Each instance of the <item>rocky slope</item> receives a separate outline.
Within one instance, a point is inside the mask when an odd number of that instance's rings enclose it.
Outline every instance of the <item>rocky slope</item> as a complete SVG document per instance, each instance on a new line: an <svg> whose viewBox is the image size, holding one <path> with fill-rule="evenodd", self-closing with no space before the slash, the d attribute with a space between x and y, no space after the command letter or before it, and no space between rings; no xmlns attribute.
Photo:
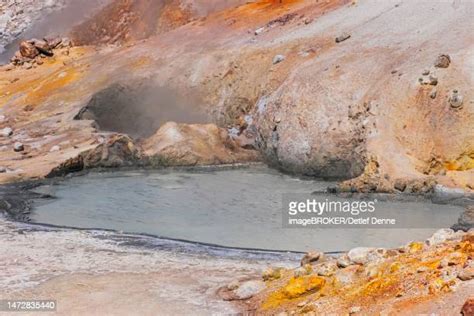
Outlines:
<svg viewBox="0 0 474 316"><path fill-rule="evenodd" d="M240 1L190 2L152 2L136 1L116 1L76 28L72 35L78 43L101 45L76 47L46 60L44 64L11 68L7 66L1 69L1 114L5 117L0 128L10 127L14 131L12 136L1 138L2 165L12 172L0 176L3 182L19 177L45 176L54 167L92 146L108 135L87 121L72 120L96 94L118 82L129 84L144 80L153 86L164 88L190 101L182 110L192 112L199 109L209 114L212 120L260 151L266 161L284 170L316 176L355 179L340 185L343 190L425 192L436 182L469 190L473 187L474 120L472 94L473 67L472 62L472 4L468 2L412 2L396 1L372 2L324 1L316 2L294 1L260 1L239 6ZM449 55L449 65L435 65L441 54ZM12 147L15 142L22 142L27 151L16 153ZM145 12L151 16L137 19ZM159 120L169 120L164 113Z"/></svg>
<svg viewBox="0 0 474 316"><path fill-rule="evenodd" d="M319 253L309 253L302 260L300 268L290 270L284 269L268 269L263 274L264 285L259 293L247 301L249 309L260 315L319 315L323 314L346 315L416 315L433 313L443 315L469 315L468 304L472 309L472 303L468 303L474 289L473 242L474 234L453 233L449 230L440 230L425 242L414 242L398 249L383 249L355 248L336 260ZM220 294L232 300L232 293L241 285L237 284L233 289L224 289Z"/></svg>

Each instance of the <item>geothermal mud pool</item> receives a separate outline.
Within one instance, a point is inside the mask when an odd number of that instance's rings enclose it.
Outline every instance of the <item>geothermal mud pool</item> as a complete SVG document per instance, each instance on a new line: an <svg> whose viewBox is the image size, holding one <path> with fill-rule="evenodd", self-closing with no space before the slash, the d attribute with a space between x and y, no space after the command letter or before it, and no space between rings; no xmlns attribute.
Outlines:
<svg viewBox="0 0 474 316"><path fill-rule="evenodd" d="M38 187L37 191L53 195L55 199L38 201L30 215L32 222L65 227L107 229L142 234L148 234L169 238L231 247L274 250L305 251L316 249L328 252L346 250L358 246L383 247L397 247L413 240L425 239L434 232L437 228L395 229L380 229L366 228L346 229L282 228L282 194L289 193L323 192L333 183L322 181L298 179L264 167L256 166L242 169L212 170L200 169L194 170L126 171L88 174L82 177L73 177L57 184ZM384 211L392 211L407 215L421 227L428 227L431 220L435 219L448 227L455 223L464 208L455 206L439 205L420 199L407 201L397 200L380 201L378 207ZM330 194L318 193L319 198L331 198Z"/></svg>

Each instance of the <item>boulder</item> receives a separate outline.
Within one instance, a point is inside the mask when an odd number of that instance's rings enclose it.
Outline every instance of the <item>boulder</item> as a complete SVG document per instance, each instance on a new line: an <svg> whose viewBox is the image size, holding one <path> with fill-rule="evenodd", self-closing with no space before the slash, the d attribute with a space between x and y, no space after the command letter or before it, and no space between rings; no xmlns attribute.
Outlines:
<svg viewBox="0 0 474 316"><path fill-rule="evenodd" d="M31 42L27 41L23 41L20 43L19 50L21 56L26 58L33 59L37 56L38 56L40 52L39 51Z"/></svg>
<svg viewBox="0 0 474 316"><path fill-rule="evenodd" d="M254 161L258 160L258 155L256 151L241 148L229 135L227 130L220 128L213 124L180 124L173 122L168 122L161 127L154 135L144 141L143 147L145 155L149 156L149 163L153 166L163 165L168 166L212 165Z"/></svg>
<svg viewBox="0 0 474 316"><path fill-rule="evenodd" d="M132 139L124 135L117 134L110 137L110 138L91 150L86 151L73 158L67 160L52 170L46 177L49 178L66 175L70 173L81 171L85 169L102 168L113 168L137 166L142 166L142 155L140 150L135 145ZM52 146L51 151L60 150L60 146Z"/></svg>
<svg viewBox="0 0 474 316"><path fill-rule="evenodd" d="M139 165L141 161L141 152L135 145L132 139L127 136L118 134L111 137L104 143L89 151L83 154L83 164L84 168L114 168Z"/></svg>
<svg viewBox="0 0 474 316"><path fill-rule="evenodd" d="M47 41L46 40L42 40L34 39L29 42L32 43L40 53L46 56L52 57L54 54L51 47Z"/></svg>

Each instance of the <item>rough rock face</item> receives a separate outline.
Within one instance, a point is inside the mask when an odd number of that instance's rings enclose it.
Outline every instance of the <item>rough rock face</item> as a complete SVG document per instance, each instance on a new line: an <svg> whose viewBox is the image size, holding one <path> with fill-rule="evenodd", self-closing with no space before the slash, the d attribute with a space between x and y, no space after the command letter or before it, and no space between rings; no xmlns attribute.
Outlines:
<svg viewBox="0 0 474 316"><path fill-rule="evenodd" d="M155 29L146 40L135 42L133 36L126 40L125 35L141 29L132 22L117 42L127 44L102 47L75 47L67 58L58 54L46 61L44 66L31 69L26 76L17 68L2 73L0 102L3 114L13 119L8 124L28 149L28 156L6 154L3 164L11 169L23 169L26 175L44 175L31 166L38 161L43 167L75 156L82 147L62 146L59 153L46 153L29 143L41 142L44 135L53 132L78 140L75 144L89 148L97 132L85 122L71 120L97 93L119 81L132 82L137 79L154 80L180 95L195 94L204 109L220 127L238 131L236 139L243 147L258 147L266 160L287 171L325 177L352 178L345 186L348 190L429 193L435 183L448 187L474 188L474 123L470 48L473 5L468 2L427 2L413 1L395 5L389 1L290 1L264 0L231 7L232 1L215 0L229 9L181 24L173 24L174 18L158 19L166 22L158 32L155 18L142 18L144 30ZM81 27L116 21L100 13ZM439 55L450 56L448 68L435 67ZM115 41L103 41L100 28L93 32L100 40L92 43L110 43ZM351 37L337 43L334 39L345 32ZM9 139L1 145L10 148L14 139ZM286 56L278 63L272 64L277 55ZM34 109L26 114L21 110L29 105ZM198 2L205 8L211 8L209 2ZM179 12L169 9L167 17ZM466 27L459 27L459 21L466 21ZM138 0L126 3L142 3Z"/></svg>
<svg viewBox="0 0 474 316"><path fill-rule="evenodd" d="M363 126L366 115L365 109L353 109L356 113L349 113L350 109L338 95L329 96L321 93L321 89L314 78L314 74L322 73L324 64L317 64L295 72L268 100L260 100L262 108L260 117L257 124L260 135L260 146L266 157L272 163L292 172L321 177L352 178L361 174L365 165L365 131Z"/></svg>
<svg viewBox="0 0 474 316"><path fill-rule="evenodd" d="M35 57L39 55L39 51L35 46L34 44L26 41L24 41L20 43L20 46L19 51L22 56L26 58L34 59Z"/></svg>
<svg viewBox="0 0 474 316"><path fill-rule="evenodd" d="M132 140L128 136L120 135L113 135L108 139L96 147L81 154L76 157L69 159L51 171L47 176L50 177L62 176L69 173L81 171L85 169L100 168L118 168L123 167L138 166L142 164L142 156L139 148L136 147Z"/></svg>
<svg viewBox="0 0 474 316"><path fill-rule="evenodd" d="M170 31L183 25L193 20L204 16L214 11L244 3L246 1L238 0L231 0L223 1L219 0L207 1L171 0L172 1L157 0L153 1L145 0L114 0L101 11L100 11L91 19L84 22L73 29L72 34L74 41L81 45L100 44L114 43L118 44L135 40L140 40L158 34Z"/></svg>
<svg viewBox="0 0 474 316"><path fill-rule="evenodd" d="M145 155L149 157L151 165L168 165L172 166L189 165L202 165L225 164L258 160L258 154L254 151L241 148L230 138L227 131L212 124L178 124L174 122L168 122L159 129L156 134L146 140L143 145Z"/></svg>
<svg viewBox="0 0 474 316"><path fill-rule="evenodd" d="M111 139L100 145L86 154L83 159L85 167L99 167L112 168L136 165L141 156L139 149L135 146L133 142L129 137L120 135L114 135Z"/></svg>
<svg viewBox="0 0 474 316"><path fill-rule="evenodd" d="M473 233L455 233L446 231L437 232L434 237L438 239L441 234L446 237L431 245L427 242L414 242L398 249L381 249L355 248L346 255L354 259L343 265L336 266L334 257L322 262L317 262L303 274L300 273L301 267L296 269L282 269L278 279L268 279L263 276L267 288L246 301L248 310L260 315L297 314L310 314L323 315L327 314L344 315L358 314L363 315L413 315L428 314L434 311L443 315L452 313L454 307L454 314L463 309L464 315L472 315L472 301L463 302L472 295L472 255L474 250Z"/></svg>
<svg viewBox="0 0 474 316"><path fill-rule="evenodd" d="M378 161L379 174L383 177L385 173L406 176L436 174L443 171L462 168L458 163L456 167L450 161L470 163L474 144L467 135L473 133L473 128L465 124L473 121L472 111L456 112L451 110L446 94L459 85L463 85L459 93L473 90L462 83L473 79L460 69L469 69L466 57L469 49L461 39L447 43L428 39L453 30L451 18L462 11L451 8L448 14L443 14L443 18L418 36L409 36L405 46L394 45L387 49L383 45L394 41L399 34L409 34L415 19L406 24L396 26L398 35L391 35L394 25L390 22L408 12L407 6L392 7L386 11L372 3L359 2L355 8L342 8L332 22L341 32L351 30L351 37L337 44L327 44L317 52L316 56L293 68L290 74L280 87L261 101L261 115L258 121L262 148L266 158L287 170L313 175L352 178L361 174L372 156ZM432 67L429 77L436 78L438 93L434 101L429 97L433 80L426 86L419 87L416 81L424 67ZM378 10L384 13L384 19L376 19L362 26L357 20L362 16ZM317 31L323 32L331 30L323 22L314 21L312 38L317 38ZM454 132L453 124L466 127L459 134ZM456 145L448 143L446 135L452 135L457 141ZM370 177L369 183L384 182L376 177ZM418 11L439 10L440 6L429 7ZM422 20L430 14L424 13L416 18ZM418 46L420 54L409 54ZM294 34L311 36L309 31ZM393 188L393 178L386 183ZM361 181L357 186L364 186L365 179ZM375 186L386 189L384 184ZM345 20L336 20L344 15ZM471 6L465 10L472 12Z"/></svg>
<svg viewBox="0 0 474 316"><path fill-rule="evenodd" d="M457 223L452 226L452 229L457 231L458 230L469 231L469 230L474 228L474 206L470 206L466 208L466 210L460 216Z"/></svg>

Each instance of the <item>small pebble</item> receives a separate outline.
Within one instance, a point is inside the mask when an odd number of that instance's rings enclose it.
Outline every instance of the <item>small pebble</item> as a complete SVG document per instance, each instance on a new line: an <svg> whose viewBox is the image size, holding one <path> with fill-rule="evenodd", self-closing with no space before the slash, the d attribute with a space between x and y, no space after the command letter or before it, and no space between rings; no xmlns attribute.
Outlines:
<svg viewBox="0 0 474 316"><path fill-rule="evenodd" d="M350 38L351 36L350 34L346 33L342 33L340 36L336 37L335 42L338 43L342 42Z"/></svg>
<svg viewBox="0 0 474 316"><path fill-rule="evenodd" d="M276 55L273 59L273 64L277 64L285 60L285 56L281 55Z"/></svg>
<svg viewBox="0 0 474 316"><path fill-rule="evenodd" d="M24 145L21 143L17 142L15 143L13 148L15 152L20 152L24 150Z"/></svg>
<svg viewBox="0 0 474 316"><path fill-rule="evenodd" d="M459 94L458 90L453 90L449 98L449 102L452 108L461 108L463 104L463 96Z"/></svg>
<svg viewBox="0 0 474 316"><path fill-rule="evenodd" d="M0 130L0 136L7 137L11 136L13 133L13 132L12 128L8 127L3 128L5 129Z"/></svg>
<svg viewBox="0 0 474 316"><path fill-rule="evenodd" d="M256 30L255 31L254 33L256 36L262 33L265 29L266 28L262 27Z"/></svg>
<svg viewBox="0 0 474 316"><path fill-rule="evenodd" d="M55 152L60 150L60 147L57 145L53 146L50 150L50 152Z"/></svg>
<svg viewBox="0 0 474 316"><path fill-rule="evenodd" d="M435 86L438 84L438 78L436 76L432 75L430 75L429 78L429 84Z"/></svg>

